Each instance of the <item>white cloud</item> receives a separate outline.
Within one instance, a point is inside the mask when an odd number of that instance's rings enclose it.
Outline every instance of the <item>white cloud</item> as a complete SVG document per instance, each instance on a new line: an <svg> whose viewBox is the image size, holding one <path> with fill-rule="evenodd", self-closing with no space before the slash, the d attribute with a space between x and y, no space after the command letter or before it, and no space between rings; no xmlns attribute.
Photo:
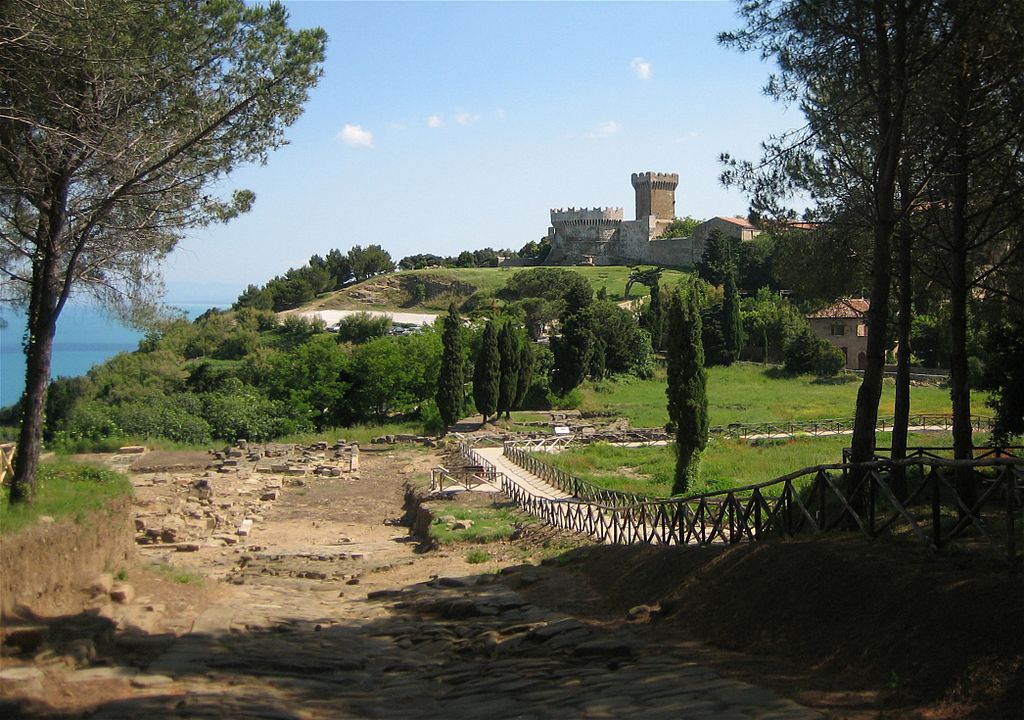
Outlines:
<svg viewBox="0 0 1024 720"><path fill-rule="evenodd" d="M443 120L440 114L435 113L427 118L426 123L430 128L438 128L442 126Z"/></svg>
<svg viewBox="0 0 1024 720"><path fill-rule="evenodd" d="M346 124L336 137L349 146L373 148L374 144L374 136L372 132L363 128L358 125Z"/></svg>
<svg viewBox="0 0 1024 720"><path fill-rule="evenodd" d="M585 135L586 139L601 139L609 137L618 133L621 129L620 124L613 120L609 120L601 124Z"/></svg>
<svg viewBox="0 0 1024 720"><path fill-rule="evenodd" d="M480 116L466 111L458 111L455 116L456 122L460 125L468 125L477 122L480 118Z"/></svg>
<svg viewBox="0 0 1024 720"><path fill-rule="evenodd" d="M639 78L643 80L649 80L652 75L652 67L651 63L642 57L635 57L630 61L630 66L634 74Z"/></svg>

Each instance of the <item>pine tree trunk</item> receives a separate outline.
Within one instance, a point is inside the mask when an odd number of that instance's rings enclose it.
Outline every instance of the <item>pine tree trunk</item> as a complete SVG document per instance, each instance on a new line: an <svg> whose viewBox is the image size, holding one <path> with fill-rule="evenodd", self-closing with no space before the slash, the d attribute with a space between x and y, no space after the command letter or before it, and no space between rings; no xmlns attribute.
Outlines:
<svg viewBox="0 0 1024 720"><path fill-rule="evenodd" d="M28 312L26 349L26 383L22 406L22 418L13 478L9 495L11 503L31 502L37 490L36 478L39 459L42 449L42 437L45 418L45 406L50 374L52 350L58 312L52 277L44 280L40 277L34 284ZM52 276L53 272L48 258L43 262L38 264L33 274Z"/></svg>
<svg viewBox="0 0 1024 720"><path fill-rule="evenodd" d="M912 268L911 264L912 246L912 229L909 223L911 209L910 192L910 179L906 176L905 165L900 180L900 192L902 200L902 218L897 237L897 267L898 307L897 330L897 360L894 415L891 456L893 460L905 459L907 450L911 401L910 394L910 358L912 350L910 336L912 317ZM900 466L893 469L893 489L896 496L902 499L907 497L906 466Z"/></svg>

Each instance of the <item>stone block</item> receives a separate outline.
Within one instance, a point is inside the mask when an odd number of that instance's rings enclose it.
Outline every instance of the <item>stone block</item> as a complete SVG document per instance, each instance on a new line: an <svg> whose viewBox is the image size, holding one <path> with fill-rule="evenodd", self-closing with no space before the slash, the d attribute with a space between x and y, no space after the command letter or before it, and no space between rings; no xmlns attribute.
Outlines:
<svg viewBox="0 0 1024 720"><path fill-rule="evenodd" d="M253 521L247 518L243 520L236 530L236 535L243 537L249 536L251 532L253 525Z"/></svg>
<svg viewBox="0 0 1024 720"><path fill-rule="evenodd" d="M124 604L131 602L135 595L134 589L129 583L120 582L114 584L109 593L111 600L117 603Z"/></svg>

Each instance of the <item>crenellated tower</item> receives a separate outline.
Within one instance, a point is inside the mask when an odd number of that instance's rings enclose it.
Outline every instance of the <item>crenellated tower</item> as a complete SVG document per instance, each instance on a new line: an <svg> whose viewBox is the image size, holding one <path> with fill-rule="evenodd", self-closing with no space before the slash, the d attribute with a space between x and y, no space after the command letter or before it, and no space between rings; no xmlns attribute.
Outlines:
<svg viewBox="0 0 1024 720"><path fill-rule="evenodd" d="M642 220L650 216L654 216L658 224L667 224L675 218L675 200L674 195L679 179L678 174L672 173L643 172L631 174L631 183L635 190L636 220Z"/></svg>

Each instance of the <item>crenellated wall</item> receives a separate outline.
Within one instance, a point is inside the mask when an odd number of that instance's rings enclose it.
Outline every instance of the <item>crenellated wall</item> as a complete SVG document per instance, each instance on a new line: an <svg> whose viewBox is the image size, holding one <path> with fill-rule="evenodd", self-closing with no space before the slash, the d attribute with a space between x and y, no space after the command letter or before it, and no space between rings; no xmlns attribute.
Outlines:
<svg viewBox="0 0 1024 720"><path fill-rule="evenodd" d="M630 175L636 198L636 220L624 220L622 207L560 208L550 210L551 224L548 233L552 248L547 260L552 263L605 265L638 263L691 268L701 259L708 236L715 230L720 230L726 235L749 241L758 234L757 230L742 218L713 218L701 224L689 238L657 239L675 217L675 192L679 176L674 173L643 172Z"/></svg>

